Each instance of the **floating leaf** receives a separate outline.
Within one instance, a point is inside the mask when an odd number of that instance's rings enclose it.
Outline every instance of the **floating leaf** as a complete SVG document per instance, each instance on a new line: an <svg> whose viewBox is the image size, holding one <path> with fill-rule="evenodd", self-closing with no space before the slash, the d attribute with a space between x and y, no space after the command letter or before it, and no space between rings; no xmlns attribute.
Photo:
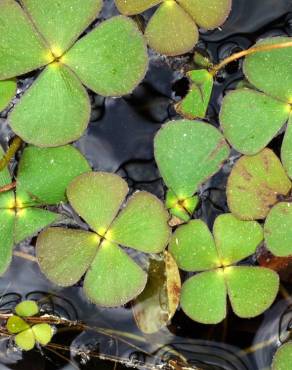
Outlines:
<svg viewBox="0 0 292 370"><path fill-rule="evenodd" d="M11 261L12 257L12 251L14 242L13 239L13 235L15 218L15 214L13 210L0 210L0 236L1 234L0 241L0 275L3 275L7 269Z"/></svg>
<svg viewBox="0 0 292 370"><path fill-rule="evenodd" d="M84 284L85 295L94 303L104 306L119 306L124 304L140 294L146 285L147 277L146 273L121 249L113 243L106 241L104 241L99 248L94 260L90 268L85 277Z"/></svg>
<svg viewBox="0 0 292 370"><path fill-rule="evenodd" d="M18 316L25 317L33 316L39 313L39 309L38 305L35 301L31 300L25 300L16 305L15 310L15 311Z"/></svg>
<svg viewBox="0 0 292 370"><path fill-rule="evenodd" d="M255 156L244 156L239 159L233 168L229 177L227 185L227 197L229 208L233 214L239 218L248 220L259 219L264 219L267 215L271 208L277 201L279 196L288 194L291 188L291 183L286 174L277 156L269 149L265 149Z"/></svg>
<svg viewBox="0 0 292 370"><path fill-rule="evenodd" d="M272 364L272 370L292 370L292 342L287 342L280 347L275 354Z"/></svg>
<svg viewBox="0 0 292 370"><path fill-rule="evenodd" d="M15 342L17 345L19 347L23 350L28 351L33 349L35 345L35 337L33 332L32 329L28 329L20 333L15 336Z"/></svg>
<svg viewBox="0 0 292 370"><path fill-rule="evenodd" d="M283 165L289 177L292 178L292 113L290 113L290 115L287 127L281 148L281 157Z"/></svg>
<svg viewBox="0 0 292 370"><path fill-rule="evenodd" d="M276 297L279 287L279 277L275 272L269 269L261 267L235 266L237 267L228 267L224 270L224 274L232 307L234 311L239 317L246 318L254 317L262 313L271 306Z"/></svg>
<svg viewBox="0 0 292 370"><path fill-rule="evenodd" d="M0 81L0 111L4 110L16 93L17 85L16 80L12 79L14 80L8 80Z"/></svg>
<svg viewBox="0 0 292 370"><path fill-rule="evenodd" d="M8 318L6 326L8 328L6 329L10 332L8 333L14 334L19 333L31 327L21 318L17 316L14 315Z"/></svg>
<svg viewBox="0 0 292 370"><path fill-rule="evenodd" d="M130 93L143 78L146 72L148 61L146 48L143 37L136 25L132 20L122 16L118 16L104 22L76 43L70 51L62 57L62 62L67 64L78 76L85 85L95 92L104 96L120 96Z"/></svg>
<svg viewBox="0 0 292 370"><path fill-rule="evenodd" d="M166 245L170 235L170 230L167 224L169 216L160 200L151 194L146 192L136 192L130 199L125 207L114 221L106 235L107 238L120 244L141 251L148 253L157 253L162 252ZM151 232L145 232L151 230Z"/></svg>
<svg viewBox="0 0 292 370"><path fill-rule="evenodd" d="M48 44L50 49L55 57L60 57L68 48L97 16L101 9L102 5L102 0L82 0L82 5L79 0L60 0L62 1L50 0L43 1L35 0L21 0L21 2L30 16L39 32L41 33Z"/></svg>
<svg viewBox="0 0 292 370"><path fill-rule="evenodd" d="M53 63L45 69L34 83L25 94L12 112L9 117L9 121L12 128L24 141L39 146L58 146L66 144L79 138L86 128L89 121L90 113L90 104L88 94L75 75L69 68L62 64L58 63Z"/></svg>
<svg viewBox="0 0 292 370"><path fill-rule="evenodd" d="M264 229L265 238L266 244L269 250L276 256L282 257L285 256L292 255L292 202L280 202L273 207L269 213L266 219Z"/></svg>
<svg viewBox="0 0 292 370"><path fill-rule="evenodd" d="M1 0L0 5L0 32L1 36L0 43L0 80L8 79L28 72L40 67L52 61L53 57L41 39L21 7L13 0Z"/></svg>
<svg viewBox="0 0 292 370"><path fill-rule="evenodd" d="M155 157L161 174L165 183L176 195L181 200L191 197L202 183L219 170L223 162L228 158L229 152L229 148L220 132L210 125L197 121L180 120L167 123L157 134L154 141L155 149Z"/></svg>
<svg viewBox="0 0 292 370"><path fill-rule="evenodd" d="M0 193L0 213L2 208L3 209L7 210L7 208L11 208L13 207L15 203L15 199L14 192L12 191L6 191L8 192ZM0 187L2 187L11 183L12 181L10 173L7 167L6 167L1 171L0 172ZM4 153L2 148L0 144L0 160L4 155Z"/></svg>
<svg viewBox="0 0 292 370"><path fill-rule="evenodd" d="M115 3L118 9L122 14L129 15L133 15L141 13L150 8L162 2L164 0L142 0L144 1L138 0L115 0Z"/></svg>
<svg viewBox="0 0 292 370"><path fill-rule="evenodd" d="M39 324L33 325L32 330L35 337L35 340L39 343L44 346L48 344L51 340L53 335L53 330L51 326L49 324L45 323L41 323Z"/></svg>
<svg viewBox="0 0 292 370"><path fill-rule="evenodd" d="M197 42L199 37L198 30L196 25L188 13L183 10L174 0L167 0L162 3L150 20L145 31L145 35L150 47L162 54L169 55L177 55L185 53L191 50Z"/></svg>

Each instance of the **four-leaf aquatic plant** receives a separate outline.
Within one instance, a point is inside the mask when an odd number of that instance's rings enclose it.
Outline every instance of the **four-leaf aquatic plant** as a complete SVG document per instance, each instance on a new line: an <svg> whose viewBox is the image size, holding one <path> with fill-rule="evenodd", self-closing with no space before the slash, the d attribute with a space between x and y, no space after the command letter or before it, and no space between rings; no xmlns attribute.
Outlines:
<svg viewBox="0 0 292 370"><path fill-rule="evenodd" d="M244 266L236 266L235 264L254 253L257 247L263 239L263 232L261 226L255 221L242 221L237 219L231 214L225 214L218 217L215 221L213 229L213 237L206 224L200 220L192 220L188 224L180 226L173 235L170 242L169 250L176 260L179 267L186 271L199 272L184 282L181 292L181 307L190 318L201 323L214 324L221 322L226 316L227 294L234 312L240 317L247 318L257 316L266 310L273 302L277 294L279 286L279 276L273 271L264 267Z"/></svg>
<svg viewBox="0 0 292 370"><path fill-rule="evenodd" d="M39 312L39 308L36 302L30 300L26 300L18 304L15 308L15 313L17 314L11 316L7 321L6 327L9 333L15 335L14 339L16 344L23 350L28 351L33 349L37 343L43 346L47 345L51 340L53 336L54 332L53 328L49 324L45 323L34 324L32 325L26 321L26 317L31 317L37 315Z"/></svg>
<svg viewBox="0 0 292 370"><path fill-rule="evenodd" d="M229 208L234 215L243 220L254 220L265 219L264 232L266 245L271 252L278 257L292 255L292 202L291 195L292 184L283 167L280 161L271 149L266 148L258 154L251 156L244 156L240 158L234 166L228 179L227 188L227 199Z"/></svg>
<svg viewBox="0 0 292 370"><path fill-rule="evenodd" d="M86 273L84 281L84 290L87 297L95 303L104 306L118 306L124 304L141 293L146 284L147 275L143 270L119 245L147 253L161 253L167 244L170 235L170 231L167 223L169 217L161 202L153 195L143 191L134 193L127 202L123 210L121 208L128 192L128 187L125 181L115 174L100 172L92 172L92 173L80 175L69 184L67 191L67 197L74 210L86 221L92 231L60 228L50 228L42 232L38 237L36 251L41 270L54 283L63 286L70 286L76 283Z"/></svg>
<svg viewBox="0 0 292 370"><path fill-rule="evenodd" d="M116 6L122 14L129 15L138 14L156 5L160 4L146 27L145 34L147 41L152 48L162 54L169 55L176 55L183 54L191 50L197 42L199 35L197 26L207 29L213 29L223 24L227 17L231 9L231 0L160 0L115 0Z"/></svg>
<svg viewBox="0 0 292 370"><path fill-rule="evenodd" d="M56 148L39 148L31 146L27 147L23 152L19 164L16 182L17 182L16 189L0 194L0 275L4 273L10 264L14 245L35 234L43 228L59 220L61 215L48 211L42 207L49 205L54 205L66 200L65 190L68 185L75 177L85 172L92 171L87 161L78 150L68 144L67 146ZM0 172L0 187L4 186L11 183L11 178L8 168ZM0 154L2 154L2 148Z"/></svg>
<svg viewBox="0 0 292 370"><path fill-rule="evenodd" d="M23 96L8 118L12 128L24 141L39 146L58 146L66 144L79 138L87 127L90 115L90 101L84 85L95 92L104 96L119 96L130 93L145 75L148 62L147 52L143 37L132 20L123 16L114 17L104 22L79 40L75 42L80 35L95 18L102 7L102 0L48 0L44 1L34 0L21 0L22 8L15 0L1 0L0 5L0 80L5 80L34 70L41 67L46 66L33 84Z"/></svg>
<svg viewBox="0 0 292 370"><path fill-rule="evenodd" d="M198 202L198 197L194 195L198 190L199 186L219 170L223 163L229 157L229 147L220 132L208 123L197 121L179 120L170 122L161 128L155 138L154 142L155 158L164 181L169 189L167 194L166 205L172 214L185 221L188 221Z"/></svg>

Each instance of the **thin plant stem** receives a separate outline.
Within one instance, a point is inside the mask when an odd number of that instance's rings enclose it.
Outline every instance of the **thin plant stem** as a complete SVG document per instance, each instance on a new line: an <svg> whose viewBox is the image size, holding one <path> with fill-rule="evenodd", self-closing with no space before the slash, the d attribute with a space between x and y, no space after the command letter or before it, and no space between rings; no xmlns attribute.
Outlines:
<svg viewBox="0 0 292 370"><path fill-rule="evenodd" d="M11 183L3 186L1 187L0 188L0 193L3 193L13 189L16 187L16 181L15 181Z"/></svg>
<svg viewBox="0 0 292 370"><path fill-rule="evenodd" d="M1 171L8 165L10 161L14 156L22 144L22 142L23 142L21 138L17 136L15 136L10 146L7 151L4 155L0 160L0 171Z"/></svg>
<svg viewBox="0 0 292 370"><path fill-rule="evenodd" d="M14 250L13 255L33 262L37 262L37 258L34 256L24 252L19 251L15 251Z"/></svg>

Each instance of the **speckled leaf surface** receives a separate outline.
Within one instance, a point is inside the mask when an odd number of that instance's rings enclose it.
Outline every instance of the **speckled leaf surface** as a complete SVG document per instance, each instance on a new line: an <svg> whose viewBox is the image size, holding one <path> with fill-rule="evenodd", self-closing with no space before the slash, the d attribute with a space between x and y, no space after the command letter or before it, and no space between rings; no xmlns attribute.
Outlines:
<svg viewBox="0 0 292 370"><path fill-rule="evenodd" d="M233 310L240 318L251 318L259 315L269 308L275 299L279 288L279 278L276 272L269 269L261 267L235 266L237 267L226 267L224 274L227 286L229 296Z"/></svg>
<svg viewBox="0 0 292 370"><path fill-rule="evenodd" d="M216 246L218 250L223 265L226 266L238 262L254 253L256 249L263 239L263 231L261 225L255 221L243 221L238 219L231 214L223 214L216 218L213 228L213 232Z"/></svg>
<svg viewBox="0 0 292 370"><path fill-rule="evenodd" d="M27 323L21 318L17 316L14 315L8 318L6 326L8 328L6 329L10 332L8 333L14 334L18 333L29 328L29 324Z"/></svg>
<svg viewBox="0 0 292 370"><path fill-rule="evenodd" d="M287 342L280 347L275 354L272 364L272 370L292 370L292 342Z"/></svg>
<svg viewBox="0 0 292 370"><path fill-rule="evenodd" d="M228 179L227 188L227 199L229 208L234 215L242 219L249 220L264 219L267 215L271 207L277 202L278 196L287 194L291 188L291 183L284 170L277 156L269 149L265 149L255 156L244 156L240 158L234 166Z"/></svg>
<svg viewBox="0 0 292 370"><path fill-rule="evenodd" d="M16 305L15 309L15 313L19 316L26 317L33 316L37 314L38 314L39 310L38 303L37 305L36 301L30 300L25 300Z"/></svg>
<svg viewBox="0 0 292 370"><path fill-rule="evenodd" d="M43 147L64 145L79 138L86 128L89 121L90 113L90 104L88 94L75 75L69 68L58 63L54 63L47 67L27 91L9 116L9 121L13 131L25 141L32 144Z"/></svg>
<svg viewBox="0 0 292 370"><path fill-rule="evenodd" d="M255 53L246 57L244 63L244 72L248 79L255 87L272 96L283 101L292 103L292 47L277 49ZM276 37L264 39L259 41L255 46L266 45L270 45L287 42L291 41L291 37L282 37Z"/></svg>
<svg viewBox="0 0 292 370"><path fill-rule="evenodd" d="M91 172L93 173L84 174L79 176L71 182L67 190L68 199L75 210L90 226L90 227L100 235L103 236L112 222L123 202L128 191L127 183L120 177L114 174L102 172Z"/></svg>
<svg viewBox="0 0 292 370"><path fill-rule="evenodd" d="M89 24L96 18L102 7L102 0L79 0L48 0L44 1L34 0L21 0L21 2L33 21L38 30L47 42L50 49L56 57L61 56L72 44Z"/></svg>
<svg viewBox="0 0 292 370"><path fill-rule="evenodd" d="M35 345L35 337L33 332L32 329L28 329L20 333L15 336L15 342L17 346L26 351L32 350Z"/></svg>
<svg viewBox="0 0 292 370"><path fill-rule="evenodd" d="M33 26L19 5L13 0L1 0L0 5L0 32L1 36L0 41L0 80L8 79L28 72L40 67L52 61L53 59L42 40L35 30Z"/></svg>
<svg viewBox="0 0 292 370"><path fill-rule="evenodd" d="M215 245L213 237L206 224L200 220L191 220L188 224L180 226L174 233L170 241L169 250L180 268L186 271L200 271L214 268L220 266L219 257Z"/></svg>
<svg viewBox="0 0 292 370"><path fill-rule="evenodd" d="M178 3L188 12L199 26L205 29L213 29L223 24L228 16L230 12L232 4L232 0L177 0Z"/></svg>
<svg viewBox="0 0 292 370"><path fill-rule="evenodd" d="M77 75L85 85L95 92L104 96L120 96L130 93L144 77L148 66L148 59L146 47L143 37L136 25L132 20L123 16L116 16L104 22L76 43L70 51L62 57L62 62L67 64Z"/></svg>
<svg viewBox="0 0 292 370"><path fill-rule="evenodd" d="M115 3L118 9L122 14L129 15L133 15L141 13L150 8L162 2L164 0L115 0Z"/></svg>
<svg viewBox="0 0 292 370"><path fill-rule="evenodd" d="M120 306L126 303L140 294L146 285L147 275L123 250L113 243L106 241L105 240L99 248L97 253L91 266L85 277L84 284L84 290L87 297L93 302L100 305L111 307Z"/></svg>
<svg viewBox="0 0 292 370"><path fill-rule="evenodd" d="M40 148L32 146L26 147L22 154L19 165L17 180L17 197L20 202L26 205L39 204L51 205L66 201L66 189L69 184L74 178L83 173L90 172L91 169L87 161L77 149L67 144L66 146L54 148Z"/></svg>
<svg viewBox="0 0 292 370"><path fill-rule="evenodd" d="M7 269L10 263L12 258L13 240L13 234L15 218L15 213L10 210L0 210L0 233L1 237L0 238L0 275L3 275Z"/></svg>
<svg viewBox="0 0 292 370"><path fill-rule="evenodd" d="M205 118L206 113L209 103L213 87L213 77L208 71L203 69L204 70L194 70L187 73L187 77L189 78L191 84L190 89L188 93L184 99L176 105L176 111L181 115L186 118L190 119L201 118Z"/></svg>
<svg viewBox="0 0 292 370"><path fill-rule="evenodd" d="M164 181L169 188L172 189L179 199L183 199L191 197L197 190L200 185L219 170L223 162L228 158L229 152L229 148L220 132L212 126L202 122L197 121L180 120L169 123L162 127L156 136L154 142L155 158Z"/></svg>
<svg viewBox="0 0 292 370"><path fill-rule="evenodd" d="M163 2L156 11L148 23L145 32L146 38L150 47L162 54L171 56L183 54L191 50L197 42L199 37L198 30L196 25L188 13L187 13L173 0L169 0Z"/></svg>
<svg viewBox="0 0 292 370"><path fill-rule="evenodd" d="M32 330L35 337L35 340L39 343L44 346L48 344L51 340L53 335L53 330L51 326L49 324L45 323L39 323L41 324L37 324L33 325Z"/></svg>
<svg viewBox="0 0 292 370"><path fill-rule="evenodd" d="M167 244L170 234L170 229L167 223L169 216L160 200L152 194L145 192L136 192L129 200L126 206L114 221L109 230L108 235L109 239L124 246L148 253L158 253L163 251Z"/></svg>
<svg viewBox="0 0 292 370"><path fill-rule="evenodd" d="M227 293L223 273L221 269L200 273L190 278L183 284L181 294L181 306L186 315L198 322L206 324L216 324L222 321L226 315L226 305Z"/></svg>
<svg viewBox="0 0 292 370"><path fill-rule="evenodd" d="M17 85L16 80L12 79L10 80L6 80L0 81L0 111L4 110L7 106L16 93Z"/></svg>
<svg viewBox="0 0 292 370"><path fill-rule="evenodd" d="M278 132L281 127L287 122L289 115L290 109L289 105L257 91L245 88L233 91L227 94L223 101L220 113L220 123L226 138L236 150L242 153L251 155L257 153L265 147Z"/></svg>
<svg viewBox="0 0 292 370"><path fill-rule="evenodd" d="M281 148L281 159L284 167L291 180L292 176L292 113L290 113L290 115L288 123L284 137Z"/></svg>
<svg viewBox="0 0 292 370"><path fill-rule="evenodd" d="M284 256L292 255L292 202L280 202L273 207L269 213L267 217L265 222L264 229L265 241L268 248L275 256L283 257Z"/></svg>
<svg viewBox="0 0 292 370"><path fill-rule="evenodd" d="M45 276L54 283L61 286L70 286L79 281L82 276L87 270L95 255L99 244L99 238L96 234L85 231L59 228L49 228L41 233L38 237L36 248L36 255L41 269Z"/></svg>

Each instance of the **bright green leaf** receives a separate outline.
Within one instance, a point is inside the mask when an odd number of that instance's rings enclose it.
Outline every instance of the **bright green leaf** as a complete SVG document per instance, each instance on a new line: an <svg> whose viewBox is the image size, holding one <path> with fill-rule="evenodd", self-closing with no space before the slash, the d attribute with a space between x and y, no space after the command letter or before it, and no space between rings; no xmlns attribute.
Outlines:
<svg viewBox="0 0 292 370"><path fill-rule="evenodd" d="M32 330L35 337L35 340L39 343L44 346L48 344L51 340L53 335L53 330L51 326L49 324L45 323L41 323L39 324L33 325Z"/></svg>
<svg viewBox="0 0 292 370"><path fill-rule="evenodd" d="M146 285L147 277L146 273L121 249L113 243L106 241L105 240L99 248L94 260L85 277L84 284L85 295L93 302L100 305L112 307L117 306L121 306L140 294Z"/></svg>
<svg viewBox="0 0 292 370"><path fill-rule="evenodd" d="M236 90L231 92L224 98L220 114L220 121L226 138L236 150L244 154L256 154L266 146L278 132L288 119L290 110L290 105L277 100L257 91L244 88Z"/></svg>
<svg viewBox="0 0 292 370"><path fill-rule="evenodd" d="M188 224L180 226L174 233L170 241L169 250L175 259L180 268L186 271L200 271L214 268L220 266L219 257L215 245L213 237L206 224L200 220L191 220Z"/></svg>
<svg viewBox="0 0 292 370"><path fill-rule="evenodd" d="M26 15L16 1L12 0L1 0L0 5L0 32L1 36L0 41L0 80L8 79L28 72L40 67L52 61L53 57L41 39Z"/></svg>
<svg viewBox="0 0 292 370"><path fill-rule="evenodd" d="M30 328L29 324L27 323L21 318L17 316L14 315L8 318L7 322L6 326L9 333L14 334L21 332L26 329Z"/></svg>
<svg viewBox="0 0 292 370"><path fill-rule="evenodd" d="M216 246L221 257L222 264L226 266L236 263L254 253L257 247L263 239L263 231L261 225L255 221L240 221L231 214L223 214L216 218L213 228L213 232Z"/></svg>
<svg viewBox="0 0 292 370"><path fill-rule="evenodd" d="M7 106L16 93L17 85L16 80L12 79L14 80L8 80L0 81L0 111L4 110Z"/></svg>
<svg viewBox="0 0 292 370"><path fill-rule="evenodd" d="M13 207L15 203L15 199L14 192L12 191L7 191L9 192L0 193L0 210L3 209L11 208ZM0 187L2 187L11 183L12 182L11 178L10 173L7 167L6 167L1 171L0 172ZM1 146L0 147L0 159L4 156L4 152ZM1 272L1 267L0 270Z"/></svg>
<svg viewBox="0 0 292 370"><path fill-rule="evenodd" d="M15 219L15 214L13 210L0 210L0 275L3 275L7 269L10 263L12 258L13 240L13 235Z"/></svg>
<svg viewBox="0 0 292 370"><path fill-rule="evenodd" d="M226 315L226 299L227 293L222 269L200 273L190 278L183 284L181 294L181 306L186 315L190 317L191 319L204 324L216 324L222 321Z"/></svg>
<svg viewBox="0 0 292 370"><path fill-rule="evenodd" d="M29 300L25 300L16 305L15 310L15 311L18 316L25 317L33 316L39 313L39 308L37 303L35 302L37 301Z"/></svg>
<svg viewBox="0 0 292 370"><path fill-rule="evenodd" d="M228 158L229 152L229 148L220 132L212 126L202 122L196 121L181 120L170 122L161 128L155 138L154 144L155 148L155 156L159 169L164 181L169 188L173 190L179 199L185 199L191 197L197 190L200 185L219 170L223 162Z"/></svg>
<svg viewBox="0 0 292 370"><path fill-rule="evenodd" d="M281 157L283 165L289 177L292 178L292 112L291 112L284 138L282 143L281 150Z"/></svg>
<svg viewBox="0 0 292 370"><path fill-rule="evenodd" d="M144 77L147 69L148 61L146 46L142 35L139 31L135 23L130 19L123 16L116 16L104 22L76 43L70 51L62 57L62 62L68 65L77 75L85 85L95 92L104 96L120 96L130 93L139 83Z"/></svg>
<svg viewBox="0 0 292 370"><path fill-rule="evenodd" d="M72 181L67 190L68 199L75 210L90 226L96 232L103 237L109 226L118 212L125 198L128 191L127 183L120 177L114 174L102 172L93 172L78 176L77 178Z"/></svg>
<svg viewBox="0 0 292 370"><path fill-rule="evenodd" d="M102 0L79 0L47 0L43 1L35 0L21 0L21 2L33 21L38 30L42 35L48 44L55 57L60 57L68 48L97 16L101 9L102 5Z"/></svg>
<svg viewBox="0 0 292 370"><path fill-rule="evenodd" d="M279 277L274 271L267 268L259 267L238 266L234 267L229 267L225 268L224 273L229 296L233 310L240 318L251 318L259 315L269 308L275 299L279 288Z"/></svg>
<svg viewBox="0 0 292 370"><path fill-rule="evenodd" d="M118 9L122 14L129 15L133 15L141 13L150 8L162 2L164 0L142 0L144 1L138 0L115 0L115 3Z"/></svg>
<svg viewBox="0 0 292 370"><path fill-rule="evenodd" d="M23 350L28 351L33 349L35 345L35 337L33 332L32 329L28 329L20 333L15 336L15 344Z"/></svg>
<svg viewBox="0 0 292 370"><path fill-rule="evenodd" d="M59 146L73 141L79 138L87 127L90 115L90 104L88 95L85 89L74 73L67 67L59 63L53 63L46 68L24 95L12 112L9 117L10 124L14 132L27 142L39 146Z"/></svg>
<svg viewBox="0 0 292 370"><path fill-rule="evenodd" d="M162 3L149 21L145 31L146 38L151 48L162 54L171 56L183 54L191 50L197 42L199 37L198 30L196 25L188 13L187 13L173 0L167 0Z"/></svg>
<svg viewBox="0 0 292 370"><path fill-rule="evenodd" d="M265 149L255 156L244 156L240 158L234 166L229 177L227 185L227 197L229 208L234 215L241 219L249 220L264 219L267 215L271 207L277 202L279 195L286 195L291 188L291 183L286 174L277 156L269 149Z"/></svg>
<svg viewBox="0 0 292 370"><path fill-rule="evenodd" d="M100 239L96 234L80 230L57 228L49 228L41 233L37 238L36 253L41 270L46 276L50 280L56 284L62 286L70 286L78 282L89 266L95 256Z"/></svg>
<svg viewBox="0 0 292 370"><path fill-rule="evenodd" d="M264 232L266 244L269 250L276 256L282 257L292 255L292 202L280 202L273 207L269 213L266 219L264 228Z"/></svg>
<svg viewBox="0 0 292 370"><path fill-rule="evenodd" d="M272 368L272 370L292 370L292 342L288 342L284 344L277 350L277 351L273 359Z"/></svg>
<svg viewBox="0 0 292 370"><path fill-rule="evenodd" d="M113 222L113 223L105 237L124 246L148 253L158 253L163 251L167 244L170 234L170 230L167 223L169 216L160 200L150 193L144 192L136 192L129 200L126 206Z"/></svg>

